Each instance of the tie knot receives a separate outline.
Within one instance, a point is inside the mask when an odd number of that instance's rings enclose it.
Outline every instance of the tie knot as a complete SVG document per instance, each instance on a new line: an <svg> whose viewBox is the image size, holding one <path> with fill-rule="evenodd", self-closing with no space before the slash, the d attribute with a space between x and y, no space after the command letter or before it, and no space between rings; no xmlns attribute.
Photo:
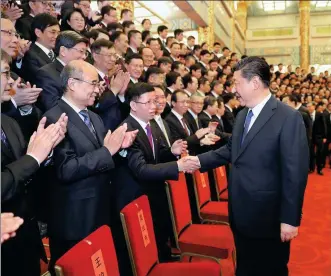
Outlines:
<svg viewBox="0 0 331 276"><path fill-rule="evenodd" d="M247 115L247 117L251 118L253 115L253 113L251 109L250 109Z"/></svg>
<svg viewBox="0 0 331 276"><path fill-rule="evenodd" d="M85 120L89 118L88 111L86 110L82 110L78 113L83 116Z"/></svg>
<svg viewBox="0 0 331 276"><path fill-rule="evenodd" d="M151 134L151 128L150 124L147 124L145 128L147 132L148 135Z"/></svg>

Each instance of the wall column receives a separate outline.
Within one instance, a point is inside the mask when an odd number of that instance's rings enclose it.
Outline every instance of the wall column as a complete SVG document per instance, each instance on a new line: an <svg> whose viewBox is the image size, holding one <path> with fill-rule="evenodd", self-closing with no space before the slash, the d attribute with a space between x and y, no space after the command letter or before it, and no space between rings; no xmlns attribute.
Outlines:
<svg viewBox="0 0 331 276"><path fill-rule="evenodd" d="M310 1L308 1L300 0L299 12L300 14L300 40L301 44L300 49L300 67L308 72L310 61L309 43L310 37Z"/></svg>
<svg viewBox="0 0 331 276"><path fill-rule="evenodd" d="M207 26L205 27L200 27L198 28L199 44L205 42L208 44L209 48L209 50L212 50L215 39L214 30L214 12L215 2L211 0L209 1L208 2L208 19Z"/></svg>
<svg viewBox="0 0 331 276"><path fill-rule="evenodd" d="M233 52L236 52L235 41L235 25L236 11L234 6L234 2L232 1L229 2L231 9L232 13L231 20L231 46L230 44L231 49L229 49Z"/></svg>
<svg viewBox="0 0 331 276"><path fill-rule="evenodd" d="M127 9L131 10L134 15L134 1L125 0L123 1L111 1L111 6L115 7L117 10L118 19L120 20L120 16L122 8L123 9Z"/></svg>

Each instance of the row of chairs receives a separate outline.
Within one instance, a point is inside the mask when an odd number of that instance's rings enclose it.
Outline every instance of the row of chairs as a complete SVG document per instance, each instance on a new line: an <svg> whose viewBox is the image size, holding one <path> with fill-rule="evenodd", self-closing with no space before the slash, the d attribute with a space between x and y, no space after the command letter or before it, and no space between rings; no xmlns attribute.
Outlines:
<svg viewBox="0 0 331 276"><path fill-rule="evenodd" d="M211 195L208 174L197 171L193 175L195 197L199 216L201 224L193 224L191 210L185 175L180 173L178 181L166 181L166 189L172 221L176 248L181 257L181 262L175 263L159 263L150 207L147 196L142 196L127 205L121 212L121 219L129 252L133 274L137 276L156 275L221 275L220 260L232 259L235 267L235 249L232 234L228 224L227 201L211 201ZM58 260L56 270L58 275L82 276L99 275L107 276L119 275L116 255L110 229L106 226L102 226L70 250ZM222 199L227 189L227 181L224 166L213 170L218 198ZM183 263L187 256L190 261L194 258L205 261Z"/></svg>

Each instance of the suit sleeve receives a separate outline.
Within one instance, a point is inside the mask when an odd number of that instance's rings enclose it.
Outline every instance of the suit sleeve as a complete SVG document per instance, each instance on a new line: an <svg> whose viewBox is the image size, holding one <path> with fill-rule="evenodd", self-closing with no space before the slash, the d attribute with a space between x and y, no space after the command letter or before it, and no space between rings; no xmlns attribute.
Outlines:
<svg viewBox="0 0 331 276"><path fill-rule="evenodd" d="M203 172L225 165L231 162L231 154L232 142L232 138L231 136L227 144L220 148L216 150L207 152L199 155L198 156L200 163L201 167L200 171Z"/></svg>
<svg viewBox="0 0 331 276"><path fill-rule="evenodd" d="M102 147L94 151L85 153L83 156L77 156L72 147L67 137L54 149L55 161L55 166L57 171L57 175L60 181L64 183L72 183L89 177L96 174L107 171L115 167L112 157L110 153L106 147Z"/></svg>
<svg viewBox="0 0 331 276"><path fill-rule="evenodd" d="M142 151L138 148L131 147L128 151L128 155L127 157L128 161L128 165L132 172L139 180L152 181L178 180L178 166L176 161L169 162L165 163L153 164L147 164Z"/></svg>
<svg viewBox="0 0 331 276"><path fill-rule="evenodd" d="M24 78L25 80L30 82L33 84L35 83L35 79L37 75L38 70L40 69L40 65L37 60L33 55L32 53L27 52L23 59L22 70L24 73Z"/></svg>
<svg viewBox="0 0 331 276"><path fill-rule="evenodd" d="M282 193L281 199L280 222L295 226L300 225L301 216L304 194L307 182L309 162L309 151L306 133L304 123L301 115L299 112L295 112L287 118L282 129L280 139L280 154L282 181L281 185Z"/></svg>

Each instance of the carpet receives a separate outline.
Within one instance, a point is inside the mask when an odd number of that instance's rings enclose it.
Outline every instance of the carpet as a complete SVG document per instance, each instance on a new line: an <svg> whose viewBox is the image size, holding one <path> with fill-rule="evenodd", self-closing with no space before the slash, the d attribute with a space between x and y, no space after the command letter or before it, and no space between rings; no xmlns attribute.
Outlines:
<svg viewBox="0 0 331 276"><path fill-rule="evenodd" d="M303 216L300 228L299 229L299 236L291 243L291 253L289 265L290 276L327 276L331 275L331 169L323 169L324 176L317 175L316 173L310 174L309 177L305 195L303 210Z"/></svg>

